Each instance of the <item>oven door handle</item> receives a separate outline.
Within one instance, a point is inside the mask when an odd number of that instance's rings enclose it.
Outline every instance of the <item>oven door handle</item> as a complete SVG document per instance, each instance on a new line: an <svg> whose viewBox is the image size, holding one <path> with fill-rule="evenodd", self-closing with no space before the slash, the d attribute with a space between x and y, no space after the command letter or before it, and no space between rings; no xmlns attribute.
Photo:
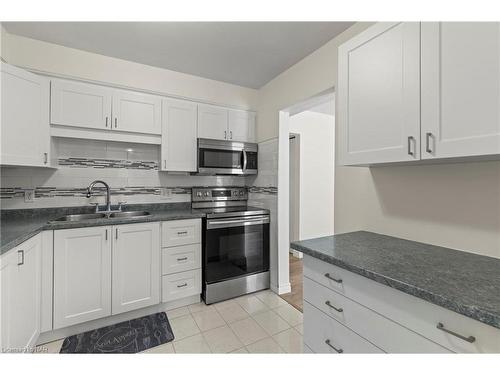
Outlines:
<svg viewBox="0 0 500 375"><path fill-rule="evenodd" d="M227 220L207 220L207 230L214 229L234 227L242 226L257 225L266 224L270 222L268 214L261 216L250 218L246 218Z"/></svg>
<svg viewBox="0 0 500 375"><path fill-rule="evenodd" d="M247 153L244 149L243 151L243 168L242 166L243 173L245 173L247 168Z"/></svg>

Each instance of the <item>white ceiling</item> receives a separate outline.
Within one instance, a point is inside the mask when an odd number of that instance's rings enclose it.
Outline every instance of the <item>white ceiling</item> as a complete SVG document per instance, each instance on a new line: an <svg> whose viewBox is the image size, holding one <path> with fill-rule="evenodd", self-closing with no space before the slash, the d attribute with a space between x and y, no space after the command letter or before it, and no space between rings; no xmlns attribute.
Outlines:
<svg viewBox="0 0 500 375"><path fill-rule="evenodd" d="M349 22L2 22L8 32L73 48L199 76L252 88L259 88L353 24Z"/></svg>

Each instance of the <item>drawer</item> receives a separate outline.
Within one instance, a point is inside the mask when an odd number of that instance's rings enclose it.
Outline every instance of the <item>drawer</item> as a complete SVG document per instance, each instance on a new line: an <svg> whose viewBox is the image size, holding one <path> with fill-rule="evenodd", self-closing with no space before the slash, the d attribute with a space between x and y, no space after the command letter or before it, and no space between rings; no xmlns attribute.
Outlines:
<svg viewBox="0 0 500 375"><path fill-rule="evenodd" d="M340 294L366 307L424 337L454 352L463 353L500 353L500 329L485 324L395 289L309 256L304 255L304 276L315 281ZM443 323L445 328L466 337L475 336L475 341L471 343L437 328L438 323ZM326 272L331 276L342 279L341 283L334 282L324 276Z"/></svg>
<svg viewBox="0 0 500 375"><path fill-rule="evenodd" d="M197 269L164 276L162 276L162 302L168 302L195 295L201 294L201 269Z"/></svg>
<svg viewBox="0 0 500 375"><path fill-rule="evenodd" d="M193 244L164 248L162 250L162 275L166 275L201 268L201 243Z"/></svg>
<svg viewBox="0 0 500 375"><path fill-rule="evenodd" d="M391 353L450 353L450 351L439 345L423 337L369 309L349 299L344 296L325 287L304 276L304 300L346 326L358 334L386 352ZM328 306L327 301L332 307ZM386 334L390 331L390 335Z"/></svg>
<svg viewBox="0 0 500 375"><path fill-rule="evenodd" d="M304 302L303 308L304 310L304 342L314 353L338 353L332 346L343 353L383 353L383 351L343 325L322 312L307 302ZM331 345L330 347L327 342Z"/></svg>
<svg viewBox="0 0 500 375"><path fill-rule="evenodd" d="M201 243L201 219L190 219L186 220L181 220L167 221L162 223L162 247L168 247L191 244L197 243Z"/></svg>

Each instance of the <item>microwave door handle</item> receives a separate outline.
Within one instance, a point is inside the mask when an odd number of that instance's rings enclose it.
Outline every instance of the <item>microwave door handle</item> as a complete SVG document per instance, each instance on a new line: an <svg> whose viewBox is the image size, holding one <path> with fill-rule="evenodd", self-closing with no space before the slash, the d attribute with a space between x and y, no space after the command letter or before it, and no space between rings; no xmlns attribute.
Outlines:
<svg viewBox="0 0 500 375"><path fill-rule="evenodd" d="M245 150L243 150L243 171L245 174L247 167L247 154Z"/></svg>

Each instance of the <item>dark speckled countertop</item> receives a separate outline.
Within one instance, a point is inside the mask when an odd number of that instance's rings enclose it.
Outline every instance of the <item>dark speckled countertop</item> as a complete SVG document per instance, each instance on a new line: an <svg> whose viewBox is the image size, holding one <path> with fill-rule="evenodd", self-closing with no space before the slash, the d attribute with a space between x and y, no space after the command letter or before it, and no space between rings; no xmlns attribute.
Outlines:
<svg viewBox="0 0 500 375"><path fill-rule="evenodd" d="M409 294L456 312L494 327L500 328L500 259L475 254L393 237L364 231L354 232L300 241L291 243L291 248Z"/></svg>
<svg viewBox="0 0 500 375"><path fill-rule="evenodd" d="M69 214L91 213L94 212L92 207L73 207L33 209L11 210L2 210L0 219L0 255L6 253L11 249L44 230L51 230L84 227L135 223L142 222L151 222L186 219L205 217L205 214L191 209L190 203L168 203L166 204L148 204L130 205L122 207L124 211L139 210L150 211L150 215L141 217L131 218L105 218L88 220L77 222L50 222L60 217Z"/></svg>

